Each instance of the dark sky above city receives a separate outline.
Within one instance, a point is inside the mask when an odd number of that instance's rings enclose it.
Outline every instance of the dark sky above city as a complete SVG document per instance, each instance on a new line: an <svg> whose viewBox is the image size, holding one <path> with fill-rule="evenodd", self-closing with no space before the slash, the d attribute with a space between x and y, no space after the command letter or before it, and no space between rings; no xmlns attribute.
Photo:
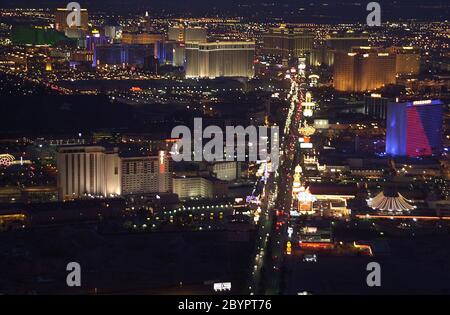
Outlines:
<svg viewBox="0 0 450 315"><path fill-rule="evenodd" d="M93 10L102 10L117 11L134 13L143 10L147 10L154 14L169 12L184 15L202 15L237 16L252 17L258 19L270 18L270 17L296 21L317 21L329 19L334 22L340 20L344 22L359 20L367 16L365 6L371 1L353 0L230 0L225 1L213 0L166 0L162 1L156 0L78 0L81 6ZM382 16L389 20L406 19L434 20L438 21L445 20L450 16L450 6L449 1L439 0L400 0L394 1L378 0L382 7ZM51 0L1 0L0 7L38 7L51 8L64 6L71 1Z"/></svg>

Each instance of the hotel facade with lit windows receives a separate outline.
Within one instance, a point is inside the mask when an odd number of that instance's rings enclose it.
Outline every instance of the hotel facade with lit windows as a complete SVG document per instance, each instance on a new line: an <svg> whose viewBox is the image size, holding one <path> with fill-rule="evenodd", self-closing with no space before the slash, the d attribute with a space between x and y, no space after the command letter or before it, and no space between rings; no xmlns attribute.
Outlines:
<svg viewBox="0 0 450 315"><path fill-rule="evenodd" d="M101 146L65 146L59 148L57 154L57 164L58 176L57 180L60 199L74 199L82 197L86 195L99 196L121 195L120 180L121 180L120 167L120 161L117 147L109 150Z"/></svg>
<svg viewBox="0 0 450 315"><path fill-rule="evenodd" d="M170 155L164 151L159 151L157 155L147 156L120 156L118 148L107 149L101 146L65 146L59 148L57 155L58 185L59 199L64 200L91 197L107 197L124 195L154 193L159 192L170 192L172 188L172 175L170 167Z"/></svg>
<svg viewBox="0 0 450 315"><path fill-rule="evenodd" d="M339 51L335 51L334 56L334 86L337 91L354 92L373 91L386 85L396 83L397 76L403 76L412 77L417 76L420 72L420 55L414 47L391 47L386 49L377 47L359 46L361 47L354 47L351 52Z"/></svg>
<svg viewBox="0 0 450 315"><path fill-rule="evenodd" d="M228 77L243 77L252 78L255 72L254 68L255 46L255 42L216 42L212 43L190 43L186 44L186 78L205 78Z"/></svg>
<svg viewBox="0 0 450 315"><path fill-rule="evenodd" d="M263 44L262 53L265 55L283 58L291 58L300 57L304 54L312 50L314 41L314 34L303 29L295 27L290 27L282 24L279 28L272 28L262 36Z"/></svg>
<svg viewBox="0 0 450 315"><path fill-rule="evenodd" d="M200 176L196 176L188 177L185 176L173 178L173 193L177 194L180 199L197 198L203 198L210 199L214 197L214 186L212 181L206 178Z"/></svg>
<svg viewBox="0 0 450 315"><path fill-rule="evenodd" d="M375 90L389 84L394 84L396 81L396 55L385 52L378 51L368 48L349 53L339 52L335 53L334 64L334 86L336 90L346 92L361 92Z"/></svg>
<svg viewBox="0 0 450 315"><path fill-rule="evenodd" d="M164 151L160 151L158 155L137 157L121 157L121 185L122 195L142 194L162 192L172 192L172 174L170 171L170 156Z"/></svg>

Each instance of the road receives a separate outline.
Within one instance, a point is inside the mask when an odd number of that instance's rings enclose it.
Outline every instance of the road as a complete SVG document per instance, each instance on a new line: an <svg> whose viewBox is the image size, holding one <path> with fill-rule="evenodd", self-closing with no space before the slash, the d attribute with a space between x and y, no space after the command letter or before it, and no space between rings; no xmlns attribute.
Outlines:
<svg viewBox="0 0 450 315"><path fill-rule="evenodd" d="M301 104L304 99L303 83L304 77L296 75L291 78L291 87L288 99L290 107L286 119L286 128L281 144L282 155L280 157L280 165L277 173L272 173L265 183L266 198L262 200L261 209L261 214L258 229L257 243L255 253L255 263L252 272L252 280L249 288L250 294L261 294L272 295L282 293L284 285L283 281L285 252L287 238L287 230L289 215L292 205L292 190L293 178L295 167L301 160L301 155L297 148L298 136L299 138L298 129L302 121L302 108ZM274 195L276 195L275 208L271 208L268 201Z"/></svg>

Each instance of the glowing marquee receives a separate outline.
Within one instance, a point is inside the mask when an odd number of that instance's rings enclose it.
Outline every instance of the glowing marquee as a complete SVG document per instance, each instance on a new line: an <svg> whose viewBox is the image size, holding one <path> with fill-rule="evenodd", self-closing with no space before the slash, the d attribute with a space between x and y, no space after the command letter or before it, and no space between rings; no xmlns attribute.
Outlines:
<svg viewBox="0 0 450 315"><path fill-rule="evenodd" d="M306 136L308 137L312 135L316 132L316 129L312 126L310 125L305 121L303 125L298 130L299 134L302 136Z"/></svg>
<svg viewBox="0 0 450 315"><path fill-rule="evenodd" d="M304 108L303 115L306 117L312 117L314 108L316 104L312 101L312 96L310 92L307 92L305 96L305 100L302 104L303 110Z"/></svg>
<svg viewBox="0 0 450 315"><path fill-rule="evenodd" d="M422 100L420 101L414 101L413 104L414 106L421 105L426 105L434 103L431 101L433 100Z"/></svg>
<svg viewBox="0 0 450 315"><path fill-rule="evenodd" d="M20 160L16 160L14 156L10 154L0 154L0 166L7 167L11 166L12 165L23 165L27 164L28 165L33 164L31 160L24 160L23 157L20 157Z"/></svg>
<svg viewBox="0 0 450 315"><path fill-rule="evenodd" d="M11 165L12 165L15 160L15 157L9 154L0 154L0 166L4 166L7 167Z"/></svg>

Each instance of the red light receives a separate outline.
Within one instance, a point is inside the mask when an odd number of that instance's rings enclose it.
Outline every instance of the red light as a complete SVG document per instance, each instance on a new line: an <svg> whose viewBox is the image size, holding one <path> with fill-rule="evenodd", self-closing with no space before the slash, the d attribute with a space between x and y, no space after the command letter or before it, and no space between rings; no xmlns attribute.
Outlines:
<svg viewBox="0 0 450 315"><path fill-rule="evenodd" d="M300 241L299 244L300 248L311 249L332 249L334 248L334 244L330 243L316 242L304 242Z"/></svg>

